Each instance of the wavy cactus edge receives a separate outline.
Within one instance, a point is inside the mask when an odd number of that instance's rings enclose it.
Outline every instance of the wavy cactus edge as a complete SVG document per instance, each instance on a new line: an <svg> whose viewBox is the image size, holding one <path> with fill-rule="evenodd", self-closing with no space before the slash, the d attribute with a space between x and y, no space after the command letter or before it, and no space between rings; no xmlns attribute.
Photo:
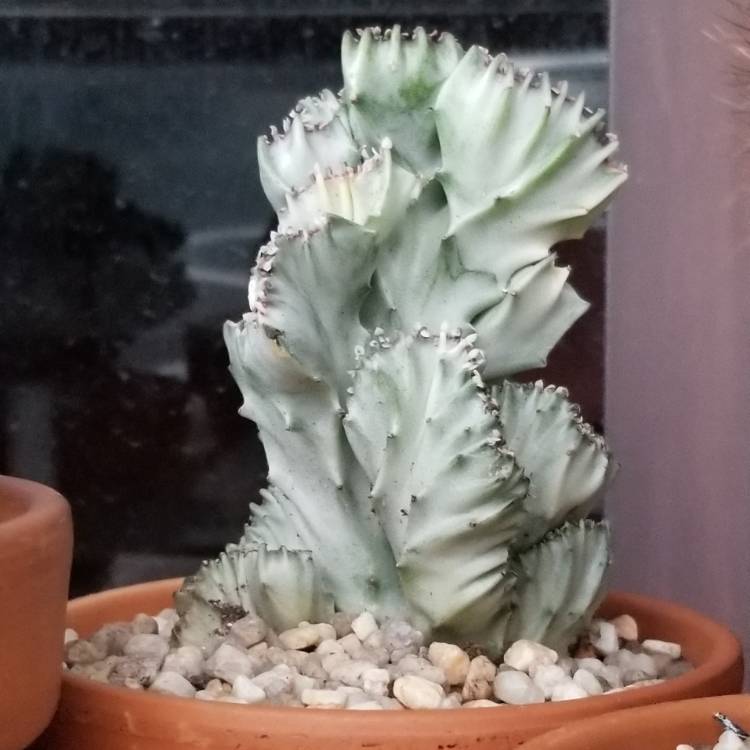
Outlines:
<svg viewBox="0 0 750 750"><path fill-rule="evenodd" d="M232 372L244 398L241 413L255 420L268 457L269 482L241 540L187 581L177 599L184 642L206 639L223 624L222 607L260 615L276 628L336 611L367 611L416 623L427 635L477 644L496 656L514 639L528 636L560 647L576 638L601 598L610 557L607 525L586 519L611 481L614 466L606 443L585 423L564 389L511 381L522 370L545 363L549 350L586 309L550 250L557 241L580 237L601 212L628 174L613 158L618 139L605 131L602 110L591 111L562 84L552 87L547 76L516 70L507 58L473 46L465 52L450 34L402 33L398 25L391 30L366 29L343 39L344 90L301 100L281 126L257 141L261 183L279 218L279 229L259 252L249 283L249 314L225 330ZM560 590L545 580L560 567L579 576Z"/></svg>

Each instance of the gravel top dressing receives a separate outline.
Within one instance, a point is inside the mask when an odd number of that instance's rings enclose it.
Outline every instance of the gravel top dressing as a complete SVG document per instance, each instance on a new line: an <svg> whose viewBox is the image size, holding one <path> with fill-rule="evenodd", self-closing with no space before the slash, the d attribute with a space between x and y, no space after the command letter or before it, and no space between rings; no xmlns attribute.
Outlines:
<svg viewBox="0 0 750 750"><path fill-rule="evenodd" d="M354 617L337 612L330 623L303 623L276 635L257 615L244 616L203 646L174 644L172 633L178 614L167 608L154 617L140 613L132 621L108 624L87 639L80 639L74 630L66 630L65 667L72 673L110 684L189 698L245 704L260 703L315 708L343 708L361 710L488 707L572 700L655 684L693 669L682 657L680 644L638 638L638 624L627 614L610 621L595 620L569 653L562 654L530 640L518 640L506 652L499 665L477 650L437 641L425 646L422 634L405 621L391 620L378 623L368 611ZM718 744L719 750L728 750L738 745Z"/></svg>

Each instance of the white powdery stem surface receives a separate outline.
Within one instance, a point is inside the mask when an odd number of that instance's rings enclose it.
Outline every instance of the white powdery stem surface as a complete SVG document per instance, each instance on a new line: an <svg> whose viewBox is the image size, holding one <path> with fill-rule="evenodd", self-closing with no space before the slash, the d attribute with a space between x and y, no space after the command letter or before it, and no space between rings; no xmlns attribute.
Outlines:
<svg viewBox="0 0 750 750"><path fill-rule="evenodd" d="M257 705L268 704L314 709L393 710L481 708L572 700L655 684L680 675L692 668L682 657L681 645L653 639L639 641L637 621L626 614L609 621L596 620L568 653L559 653L539 643L521 639L510 646L499 663L473 648L468 652L458 645L436 641L425 645L422 633L401 619L378 622L370 612L355 614L337 613L329 624L301 622L294 628L277 634L255 615L247 615L227 628L226 634L214 634L203 647L174 645L170 636L177 618L173 610L163 610L153 617L139 613L132 621L108 624L85 640L72 630L65 631L65 667L74 674L124 687L201 700ZM717 750L739 750L729 739L723 739Z"/></svg>

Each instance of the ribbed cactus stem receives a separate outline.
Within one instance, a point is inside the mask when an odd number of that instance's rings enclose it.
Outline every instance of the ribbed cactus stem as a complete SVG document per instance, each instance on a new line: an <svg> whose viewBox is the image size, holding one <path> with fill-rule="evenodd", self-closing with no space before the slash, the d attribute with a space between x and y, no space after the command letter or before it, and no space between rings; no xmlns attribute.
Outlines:
<svg viewBox="0 0 750 750"><path fill-rule="evenodd" d="M525 370L544 365L549 351L588 307L568 283L569 269L556 265L553 244L581 236L606 206L627 172L611 159L618 141L605 132L602 111L592 112L545 76L518 71L504 55L493 57L477 46L464 51L451 35L394 29L345 33L342 49L344 88L338 97L328 91L300 101L280 128L258 141L261 183L278 216L278 228L258 253L249 284L249 313L224 328L232 372L244 398L240 413L256 422L267 456L270 476L241 539L187 581L178 597L180 639L195 644L226 626L227 616L255 612L277 629L330 616L334 609L408 619L429 636L482 645L490 653L500 653L513 638L530 637L560 648L575 638L600 601L609 557L609 535L605 524L584 519L599 503L614 467L603 439L586 425L564 389L507 380Z"/></svg>

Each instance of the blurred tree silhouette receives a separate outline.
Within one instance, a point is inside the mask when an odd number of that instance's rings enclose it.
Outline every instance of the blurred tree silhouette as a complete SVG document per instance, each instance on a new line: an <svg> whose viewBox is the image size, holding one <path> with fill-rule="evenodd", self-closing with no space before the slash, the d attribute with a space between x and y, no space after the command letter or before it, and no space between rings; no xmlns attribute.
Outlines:
<svg viewBox="0 0 750 750"><path fill-rule="evenodd" d="M76 528L76 549L72 589L96 587L105 578L109 562L119 549L143 549L158 546L165 524L175 524L191 480L180 446L187 425L185 385L155 374L130 372L117 364L118 352L144 329L163 322L189 303L194 293L178 255L185 236L179 225L147 212L119 197L116 171L91 154L51 148L36 154L21 148L11 154L3 170L0 191L0 250L2 254L0 338L0 400L12 383L35 384L51 398L51 428L54 438L55 485L71 500ZM37 430L41 426L30 424L24 429Z"/></svg>
<svg viewBox="0 0 750 750"><path fill-rule="evenodd" d="M2 172L0 191L0 238L3 266L0 297L4 311L0 323L0 365L6 374L54 366L65 353L113 359L122 346L147 327L168 318L192 299L193 291L176 256L185 236L179 225L142 210L119 197L116 171L91 154L52 148L36 154L20 147L11 154Z"/></svg>

